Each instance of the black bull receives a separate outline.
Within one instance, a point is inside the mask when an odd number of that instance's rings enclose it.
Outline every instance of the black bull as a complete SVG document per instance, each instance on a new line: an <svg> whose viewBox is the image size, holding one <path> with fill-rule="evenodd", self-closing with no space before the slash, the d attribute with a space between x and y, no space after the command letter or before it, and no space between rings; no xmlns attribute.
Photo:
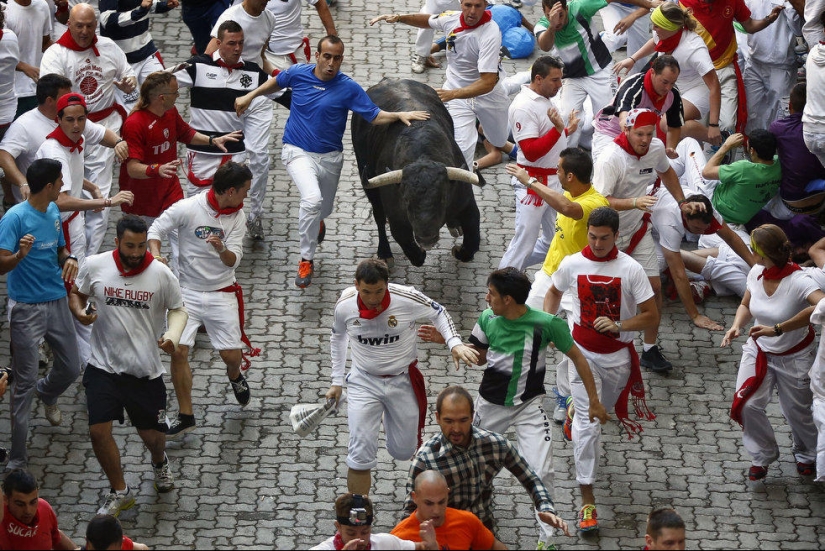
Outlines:
<svg viewBox="0 0 825 551"><path fill-rule="evenodd" d="M453 236L464 235L462 246L453 246L452 253L458 260L466 262L472 260L480 245L480 215L470 183L449 178L447 167L463 169L466 177L467 167L462 153L455 141L452 118L432 88L416 81L385 79L367 90L368 95L385 112L425 110L431 114L428 121L414 121L410 127L398 122L389 125L373 126L357 115L353 115L351 129L354 148L361 181L372 207L379 234L378 258L393 262L385 225L388 219L393 237L413 265L423 266L427 251L438 242L441 227L446 224ZM401 169L400 183L370 189L368 181L376 176ZM485 185L479 174L479 185ZM457 176L454 170L449 176Z"/></svg>

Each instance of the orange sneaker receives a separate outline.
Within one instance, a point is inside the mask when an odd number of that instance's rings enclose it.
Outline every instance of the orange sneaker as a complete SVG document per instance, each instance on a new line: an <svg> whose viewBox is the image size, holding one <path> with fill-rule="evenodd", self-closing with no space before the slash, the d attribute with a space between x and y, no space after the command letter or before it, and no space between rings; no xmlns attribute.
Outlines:
<svg viewBox="0 0 825 551"><path fill-rule="evenodd" d="M296 286L300 288L305 288L311 284L314 269L312 260L306 260L302 259L299 263L298 269L298 273L295 279Z"/></svg>
<svg viewBox="0 0 825 551"><path fill-rule="evenodd" d="M578 516L579 524L579 530L582 532L589 532L599 529L597 517L597 513L595 505L589 504L583 506L580 511Z"/></svg>

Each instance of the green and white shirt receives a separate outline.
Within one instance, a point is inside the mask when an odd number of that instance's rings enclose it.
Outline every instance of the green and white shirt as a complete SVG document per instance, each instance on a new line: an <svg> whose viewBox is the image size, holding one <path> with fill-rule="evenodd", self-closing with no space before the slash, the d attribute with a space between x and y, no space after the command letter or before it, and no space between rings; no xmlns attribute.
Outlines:
<svg viewBox="0 0 825 551"><path fill-rule="evenodd" d="M545 312L528 307L527 313L515 320L494 315L492 309L484 310L471 333L470 342L479 348L487 350L487 364L479 390L481 397L494 404L505 406L519 405L539 395L545 394L544 385L547 348L551 343L562 352L566 354L574 344L567 323L563 320Z"/></svg>
<svg viewBox="0 0 825 551"><path fill-rule="evenodd" d="M555 33L554 43L559 56L564 63L563 78L580 78L594 74L609 65L612 60L611 54L602 40L598 32L593 30L590 24L593 17L598 11L608 5L605 0L572 0L568 5L568 22L564 27ZM535 25L534 32L537 37L549 28L549 20L545 15Z"/></svg>

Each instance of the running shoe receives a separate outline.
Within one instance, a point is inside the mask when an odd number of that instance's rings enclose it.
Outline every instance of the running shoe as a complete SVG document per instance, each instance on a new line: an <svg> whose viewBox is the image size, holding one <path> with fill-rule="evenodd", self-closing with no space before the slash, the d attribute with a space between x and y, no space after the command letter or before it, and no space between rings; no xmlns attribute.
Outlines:
<svg viewBox="0 0 825 551"><path fill-rule="evenodd" d="M302 259L299 263L298 269L298 273L295 279L295 285L302 289L307 287L311 284L314 267L312 260L306 260Z"/></svg>
<svg viewBox="0 0 825 551"><path fill-rule="evenodd" d="M154 486L158 493L165 493L171 491L174 487L174 478L171 472L168 458L165 454L163 462L160 466L152 465L155 479Z"/></svg>
<svg viewBox="0 0 825 551"><path fill-rule="evenodd" d="M325 238L326 230L325 224L323 220L321 220L320 225L320 226L317 238L317 244L322 244Z"/></svg>
<svg viewBox="0 0 825 551"><path fill-rule="evenodd" d="M579 524L579 530L582 532L590 532L599 529L597 517L597 513L595 505L589 504L583 506L580 511L578 516Z"/></svg>
<svg viewBox="0 0 825 551"><path fill-rule="evenodd" d="M194 415L183 415L179 413L176 419L170 426L166 433L166 440L177 440L185 434L194 430L196 426Z"/></svg>
<svg viewBox="0 0 825 551"><path fill-rule="evenodd" d="M230 380L233 392L238 403L243 407L249 404L251 394L246 380L242 374L240 374L238 379L234 380L235 381Z"/></svg>
<svg viewBox="0 0 825 551"><path fill-rule="evenodd" d="M108 495L107 495L103 505L98 509L98 514L113 515L111 516L117 517L122 511L127 510L135 504L135 499L128 486L127 485L126 491L118 492L112 489Z"/></svg>
<svg viewBox="0 0 825 551"><path fill-rule="evenodd" d="M768 471L767 467L761 466L752 465L749 470L748 477L750 481L756 481L764 479L766 476Z"/></svg>
<svg viewBox="0 0 825 551"><path fill-rule="evenodd" d="M566 417L563 426L563 433L564 439L568 441L572 441L572 424L574 416L574 410L573 399L571 395L566 398Z"/></svg>
<svg viewBox="0 0 825 551"><path fill-rule="evenodd" d="M672 364L664 357L659 346L655 344L650 350L643 352L640 361L640 365L656 373L666 373L672 370L673 368Z"/></svg>
<svg viewBox="0 0 825 551"><path fill-rule="evenodd" d="M797 462L796 466L798 474L802 476L814 476L816 472L816 462L805 463L807 462Z"/></svg>
<svg viewBox="0 0 825 551"><path fill-rule="evenodd" d="M411 69L413 73L417 74L421 74L425 72L426 68L426 57L419 55L413 55L412 64Z"/></svg>
<svg viewBox="0 0 825 551"><path fill-rule="evenodd" d="M247 234L250 239L257 241L264 241L264 230L263 230L261 217L257 217L257 218L247 221Z"/></svg>

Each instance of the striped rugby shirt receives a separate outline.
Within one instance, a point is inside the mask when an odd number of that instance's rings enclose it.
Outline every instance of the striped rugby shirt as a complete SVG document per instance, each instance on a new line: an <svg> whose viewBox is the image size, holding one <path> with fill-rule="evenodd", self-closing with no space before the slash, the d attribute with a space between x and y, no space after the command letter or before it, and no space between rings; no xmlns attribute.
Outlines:
<svg viewBox="0 0 825 551"><path fill-rule="evenodd" d="M470 342L478 348L487 350L487 363L478 393L487 401L500 406L516 406L545 393L544 384L547 348L552 343L562 352L566 354L574 343L566 322L550 314L528 307L525 314L517 319L510 320L502 316L496 316L489 307L482 313L473 329Z"/></svg>

